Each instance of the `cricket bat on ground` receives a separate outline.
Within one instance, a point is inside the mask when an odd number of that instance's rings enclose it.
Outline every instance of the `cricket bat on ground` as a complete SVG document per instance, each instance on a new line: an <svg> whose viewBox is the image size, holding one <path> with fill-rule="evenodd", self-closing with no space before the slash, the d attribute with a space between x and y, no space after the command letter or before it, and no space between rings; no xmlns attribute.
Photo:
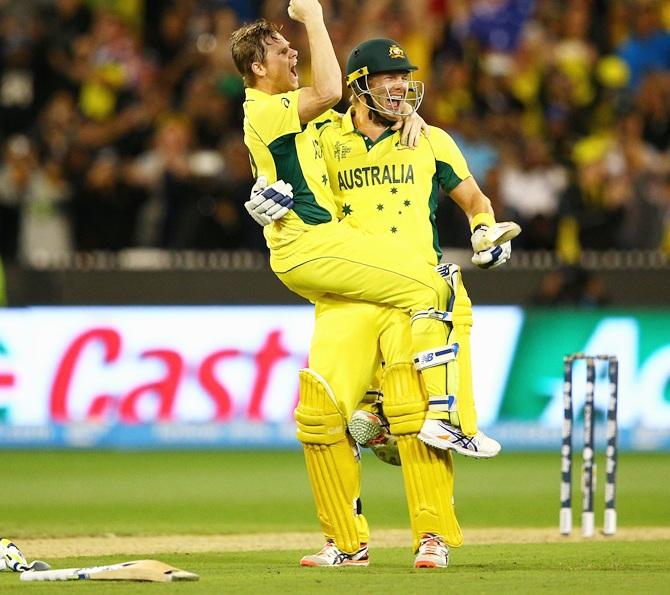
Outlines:
<svg viewBox="0 0 670 595"><path fill-rule="evenodd" d="M20 581L54 581L87 580L146 581L157 582L188 581L199 581L199 575L182 570L156 560L137 560L110 565L81 568L56 569L41 571L26 571L21 574Z"/></svg>

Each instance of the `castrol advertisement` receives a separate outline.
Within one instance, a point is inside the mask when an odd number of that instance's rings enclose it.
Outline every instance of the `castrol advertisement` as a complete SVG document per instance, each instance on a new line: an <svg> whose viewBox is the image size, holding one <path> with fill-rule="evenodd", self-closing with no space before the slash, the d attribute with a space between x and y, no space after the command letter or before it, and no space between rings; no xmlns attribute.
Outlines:
<svg viewBox="0 0 670 595"><path fill-rule="evenodd" d="M315 324L312 306L176 307L47 307L0 309L0 447L74 446L127 448L184 447L245 447L274 448L296 446L293 412L298 402L298 370L308 366L309 341ZM549 449L560 442L564 384L563 357L575 353L617 357L618 418L622 448L650 450L670 448L670 316L663 310L616 311L543 310L506 307L475 307L471 349L475 397L479 426L496 432L509 448ZM606 416L610 386L604 366L598 366L594 390L596 416ZM572 381L574 405L578 425L586 391L584 370L576 364ZM332 339L342 350L338 336Z"/></svg>

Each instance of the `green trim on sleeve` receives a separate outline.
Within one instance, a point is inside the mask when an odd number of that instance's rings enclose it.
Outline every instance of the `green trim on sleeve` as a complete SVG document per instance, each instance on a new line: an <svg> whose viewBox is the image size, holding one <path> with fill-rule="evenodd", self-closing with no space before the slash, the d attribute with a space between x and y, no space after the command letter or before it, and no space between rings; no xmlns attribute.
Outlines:
<svg viewBox="0 0 670 595"><path fill-rule="evenodd" d="M450 192L463 181L455 172L451 165L445 162L436 159L436 175L438 176L439 182L442 187L447 193Z"/></svg>

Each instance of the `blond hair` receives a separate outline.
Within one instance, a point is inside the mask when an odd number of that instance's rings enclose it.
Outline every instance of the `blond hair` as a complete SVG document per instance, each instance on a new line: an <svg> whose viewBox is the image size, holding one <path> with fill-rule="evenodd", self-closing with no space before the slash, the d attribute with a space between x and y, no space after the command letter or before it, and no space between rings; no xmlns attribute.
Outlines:
<svg viewBox="0 0 670 595"><path fill-rule="evenodd" d="M281 27L271 22L261 18L234 31L231 36L230 41L231 52L235 64L243 79L245 86L252 86L255 81L255 76L252 69L253 63L258 62L263 63L266 56L268 39L276 39L279 34Z"/></svg>

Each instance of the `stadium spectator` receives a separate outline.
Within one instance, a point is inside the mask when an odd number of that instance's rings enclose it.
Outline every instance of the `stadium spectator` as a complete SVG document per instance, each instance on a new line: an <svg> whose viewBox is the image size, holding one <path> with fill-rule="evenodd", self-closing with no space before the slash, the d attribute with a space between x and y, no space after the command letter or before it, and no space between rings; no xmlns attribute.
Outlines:
<svg viewBox="0 0 670 595"><path fill-rule="evenodd" d="M619 55L624 59L630 68L631 76L629 85L632 90L637 90L646 75L656 72L670 70L670 32L663 29L661 20L660 5L659 0L637 0L633 6L630 14L633 24L629 37L618 48Z"/></svg>
<svg viewBox="0 0 670 595"><path fill-rule="evenodd" d="M521 245L527 249L553 249L555 241L555 231L561 193L567 185L568 176L564 167L552 161L546 142L538 138L527 138L516 149L516 158L508 159L501 169L500 182L501 199L506 209L514 214L513 219L519 222L524 230L523 238L519 238Z"/></svg>
<svg viewBox="0 0 670 595"><path fill-rule="evenodd" d="M651 144L657 151L667 153L670 148L670 72L666 73L656 73L652 75L648 75L642 83L636 98L636 110L642 118L643 124L643 134L644 140Z"/></svg>
<svg viewBox="0 0 670 595"><path fill-rule="evenodd" d="M166 119L173 116L189 124L188 153L215 152L239 139L242 91L228 52L228 37L243 21L262 16L281 22L301 55L309 55L305 34L285 17L283 4L264 0L105 0L3 0L0 22L0 145L17 133L30 139L35 170L60 172L60 183L74 208L57 211L75 232L74 250L111 245L109 241L83 240L81 222L83 201L80 192L91 190L85 174L89 162L109 168L114 154L119 185L132 189L130 205L117 205L119 216L129 217L113 246L120 248L139 244L170 248L257 246L256 230L223 226L221 242L200 242L194 230L202 223L198 198L168 197L142 165L156 151L155 142ZM573 179L581 176L582 164L573 161L574 149L586 139L615 136L621 114L640 114L644 146L655 149L658 162L667 161L670 150L670 23L668 3L660 0L485 0L331 0L324 3L341 64L352 47L369 35L398 38L414 57L431 89L421 109L426 118L451 132L472 136L484 170L494 153L507 166L510 148L544 140L546 169L565 168ZM632 187L622 238L597 244L603 248L659 248L664 229L649 233L646 212L659 214L655 221L667 220L663 175L639 160L627 160L626 173ZM0 211L3 251L18 255L18 233L17 212L5 194ZM453 230L448 206L440 208L438 225L451 228L444 237L458 246L468 233ZM521 209L531 210L555 188L550 175L537 195L523 197ZM249 193L235 182L225 194L239 210ZM179 184L173 179L165 188L181 188L192 197L201 194L187 175ZM556 234L546 229L542 241L529 241L529 246L555 246ZM605 176L603 195L617 192L618 178ZM493 170L477 179L501 177L501 195L505 198L503 170ZM469 162L476 168L479 161L468 154ZM301 70L302 80L309 80L309 73ZM0 167L8 167L4 153ZM154 201L143 198L148 191Z"/></svg>
<svg viewBox="0 0 670 595"><path fill-rule="evenodd" d="M128 177L117 153L110 149L101 150L92 159L78 147L71 152L68 160L70 167L77 172L78 182L73 201L76 246L79 251L117 251L134 244L135 227L141 201L137 198L138 190L129 186L126 181Z"/></svg>
<svg viewBox="0 0 670 595"><path fill-rule="evenodd" d="M542 306L575 306L589 308L604 306L608 304L610 300L608 292L603 279L598 275L577 266L564 266L559 269L551 271L544 275L536 292L532 299L533 305Z"/></svg>

